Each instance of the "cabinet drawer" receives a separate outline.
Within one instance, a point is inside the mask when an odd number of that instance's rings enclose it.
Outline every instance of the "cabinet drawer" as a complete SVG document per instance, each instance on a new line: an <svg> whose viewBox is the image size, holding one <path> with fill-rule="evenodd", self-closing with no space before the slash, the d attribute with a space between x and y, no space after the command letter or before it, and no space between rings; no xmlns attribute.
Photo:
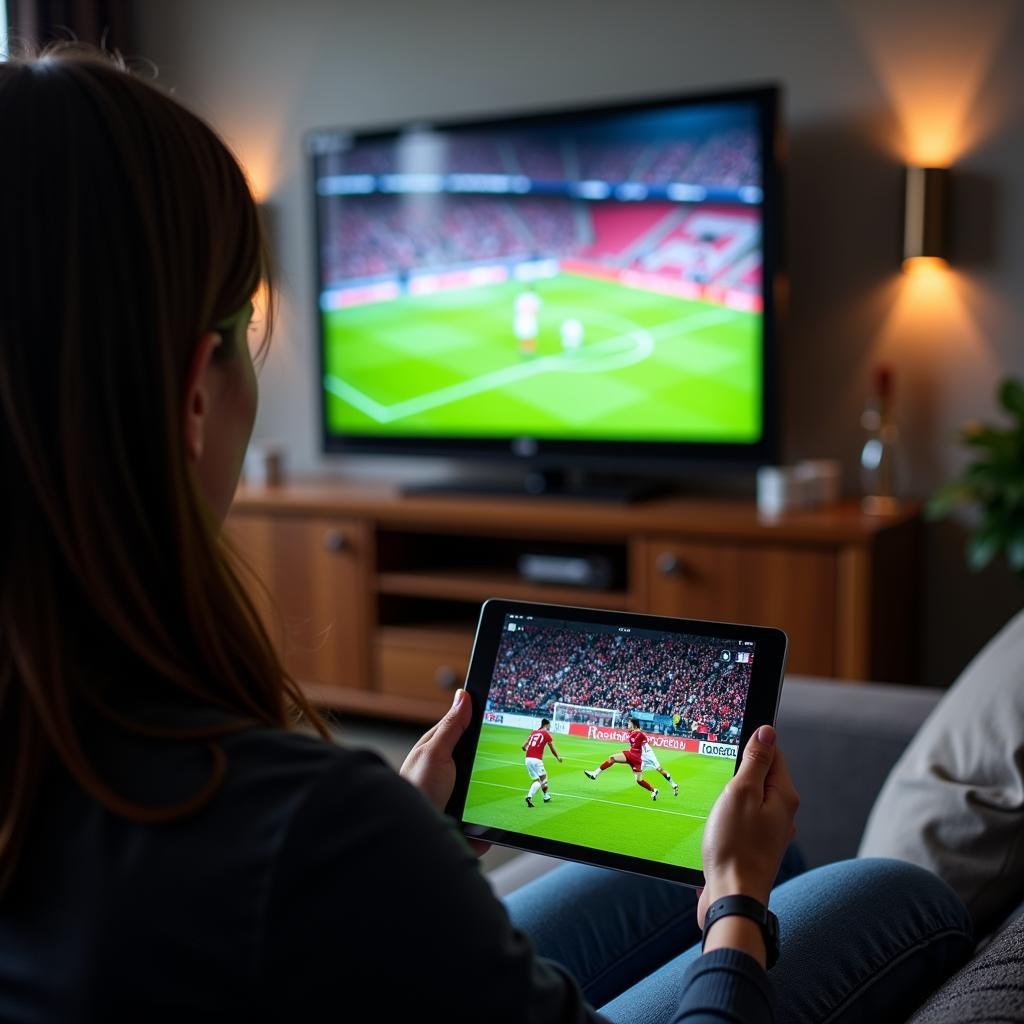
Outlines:
<svg viewBox="0 0 1024 1024"><path fill-rule="evenodd" d="M380 631L386 635L376 643L376 670L377 690L386 693L436 701L440 704L450 703L453 689L464 685L472 640L443 643L411 644L386 638L387 629Z"/></svg>
<svg viewBox="0 0 1024 1024"><path fill-rule="evenodd" d="M655 614L737 622L777 627L786 631L790 641L788 663L789 671L830 677L836 673L837 557L834 549L773 545L701 544L651 538L644 542L643 561L648 610Z"/></svg>

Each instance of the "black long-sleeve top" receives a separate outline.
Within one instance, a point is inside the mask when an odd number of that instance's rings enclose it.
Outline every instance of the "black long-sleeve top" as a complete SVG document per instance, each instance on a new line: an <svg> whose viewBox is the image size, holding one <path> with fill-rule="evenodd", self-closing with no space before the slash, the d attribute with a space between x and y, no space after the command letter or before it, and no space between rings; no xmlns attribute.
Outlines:
<svg viewBox="0 0 1024 1024"><path fill-rule="evenodd" d="M535 955L527 937L514 928L456 827L374 754L331 745L301 734L258 727L219 741L227 757L227 778L215 798L199 812L174 824L136 824L107 812L57 768L51 770L37 799L31 830L13 886L0 902L0 1020L18 1022L141 1020L303 1020L351 1017L367 1006L379 1020L480 1020L513 1024L600 1021L565 970ZM194 794L208 778L212 756L204 743L136 740L112 731L92 745L105 778L123 795L152 804L172 804ZM697 1024L729 1021L756 1024L773 1020L771 991L765 972L746 954L726 949L701 958L692 967L676 1021Z"/></svg>

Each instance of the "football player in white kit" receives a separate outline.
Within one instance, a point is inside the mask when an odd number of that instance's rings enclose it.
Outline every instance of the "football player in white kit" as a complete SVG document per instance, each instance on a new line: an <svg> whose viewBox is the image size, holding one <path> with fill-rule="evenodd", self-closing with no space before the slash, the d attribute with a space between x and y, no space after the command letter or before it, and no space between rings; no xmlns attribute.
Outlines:
<svg viewBox="0 0 1024 1024"><path fill-rule="evenodd" d="M539 327L539 314L542 302L539 295L532 288L516 296L515 302L514 323L514 332L517 339L521 356L532 356L536 354L537 338Z"/></svg>
<svg viewBox="0 0 1024 1024"><path fill-rule="evenodd" d="M578 351L582 345L584 336L584 329L582 323L577 319L573 318L569 318L562 323L560 331L563 348L566 352L572 354Z"/></svg>

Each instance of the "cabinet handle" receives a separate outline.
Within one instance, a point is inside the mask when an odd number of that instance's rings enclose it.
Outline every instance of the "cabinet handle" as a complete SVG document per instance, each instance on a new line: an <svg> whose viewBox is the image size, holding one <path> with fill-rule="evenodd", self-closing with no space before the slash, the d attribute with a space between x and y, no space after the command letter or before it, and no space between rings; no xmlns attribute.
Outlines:
<svg viewBox="0 0 1024 1024"><path fill-rule="evenodd" d="M682 564L677 556L671 552L666 551L659 554L656 560L656 567L661 574L667 576L677 576L682 574Z"/></svg>
<svg viewBox="0 0 1024 1024"><path fill-rule="evenodd" d="M337 553L345 550L348 546L348 541L345 535L341 530L332 528L325 531L323 538L323 544L325 549L331 552Z"/></svg>
<svg viewBox="0 0 1024 1024"><path fill-rule="evenodd" d="M434 677L436 685L442 689L453 689L460 683L459 674L452 667L444 665L438 668Z"/></svg>

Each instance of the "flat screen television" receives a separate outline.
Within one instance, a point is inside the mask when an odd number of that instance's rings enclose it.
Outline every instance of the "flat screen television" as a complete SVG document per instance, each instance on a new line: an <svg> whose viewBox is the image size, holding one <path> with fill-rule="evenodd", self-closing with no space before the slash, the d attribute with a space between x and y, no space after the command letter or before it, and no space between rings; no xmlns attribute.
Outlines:
<svg viewBox="0 0 1024 1024"><path fill-rule="evenodd" d="M765 88L482 120L406 125L381 131L317 131L308 137L315 199L316 281L324 449L328 452L423 454L524 462L534 467L676 472L682 463L752 464L773 460L776 437L775 277L779 267L778 90Z"/></svg>

